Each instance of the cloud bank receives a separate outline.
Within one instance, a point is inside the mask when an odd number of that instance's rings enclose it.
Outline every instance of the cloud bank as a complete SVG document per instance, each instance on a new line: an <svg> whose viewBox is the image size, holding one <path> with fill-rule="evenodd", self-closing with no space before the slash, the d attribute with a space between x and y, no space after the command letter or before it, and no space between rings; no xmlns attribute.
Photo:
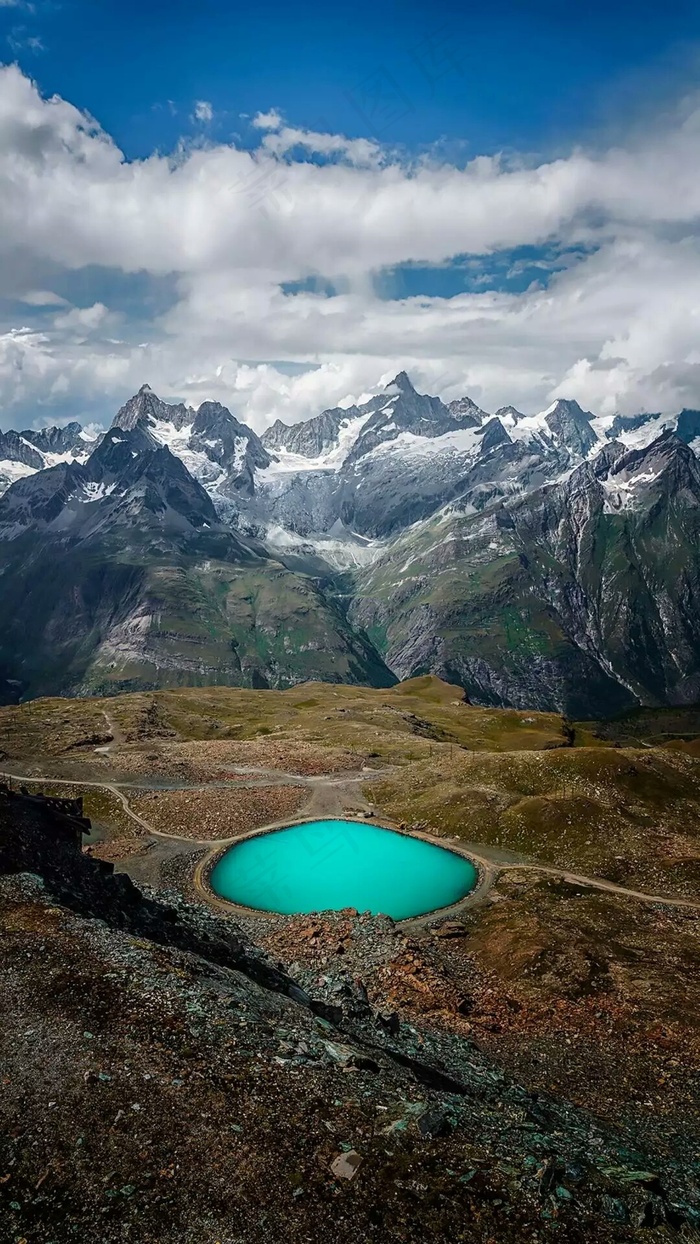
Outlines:
<svg viewBox="0 0 700 1244"><path fill-rule="evenodd" d="M700 98L684 98L676 112L614 149L574 151L554 161L479 156L460 168L430 155L412 159L370 140L296 129L273 108L252 119L259 143L252 151L232 144L185 143L172 155L129 161L94 119L59 97L46 99L16 65L0 68L0 426L66 413L100 417L146 380L163 395L195 402L217 397L260 431L278 416L292 422L349 397L356 398L404 367L424 389L450 398L468 392L488 409L510 402L531 411L564 394L601 413L700 406ZM376 274L401 265L449 266L456 257L474 257L486 275L478 285L453 296L379 297ZM522 246L557 252L561 260L526 289L513 292L488 276L490 263ZM167 301L145 295L124 310L115 296L130 279L147 291L168 286ZM86 306L69 292L87 272L93 294Z"/></svg>

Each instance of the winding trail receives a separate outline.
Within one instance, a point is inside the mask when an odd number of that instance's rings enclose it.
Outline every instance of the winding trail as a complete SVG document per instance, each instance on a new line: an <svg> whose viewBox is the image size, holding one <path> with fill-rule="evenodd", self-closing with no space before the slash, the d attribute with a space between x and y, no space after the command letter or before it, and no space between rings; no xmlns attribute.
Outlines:
<svg viewBox="0 0 700 1244"><path fill-rule="evenodd" d="M523 863L501 863L493 865L498 873L515 870L524 870L540 872L557 877L565 882L649 903L700 910L700 901L688 899L654 895L624 887L612 882L579 874L557 867L527 862Z"/></svg>
<svg viewBox="0 0 700 1244"><path fill-rule="evenodd" d="M625 887L604 879L579 874L564 868L529 862L502 862L470 848L468 843L449 839L443 845L457 849L478 864L482 872L483 882L474 896L481 895L493 885L500 874L510 871L526 871L543 873L571 884L651 904L700 910L700 900L651 894ZM312 817L318 819L343 815L342 791L348 787L367 780L367 773L351 774L336 777L283 774L278 770L250 769L251 779L245 786L265 785L291 782L311 788L310 798L301 810L305 818ZM133 788L135 784L20 775L0 770L0 778L23 784L82 787L108 791L118 800L127 816L149 836L172 840L193 846L220 847L244 835L232 835L219 839L195 839L157 829L135 811L120 786ZM235 790L241 788L237 782L182 784L172 790L207 790L214 786ZM440 840L422 831L415 835L440 846ZM372 807L361 794L353 797L366 811ZM255 834L279 826L271 825L256 827ZM144 790L164 790L163 785L138 787ZM382 771L372 770L372 776L381 775Z"/></svg>
<svg viewBox="0 0 700 1244"><path fill-rule="evenodd" d="M115 744L117 745L125 741L123 732L118 725L107 711L103 709L102 714L107 724L107 727L111 735L110 741L105 745L99 746L94 749L97 754L108 755Z"/></svg>

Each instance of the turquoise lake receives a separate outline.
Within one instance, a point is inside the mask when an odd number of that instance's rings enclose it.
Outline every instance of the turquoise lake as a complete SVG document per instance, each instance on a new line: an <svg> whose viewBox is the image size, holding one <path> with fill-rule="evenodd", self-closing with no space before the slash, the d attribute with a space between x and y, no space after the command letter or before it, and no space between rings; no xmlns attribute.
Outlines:
<svg viewBox="0 0 700 1244"><path fill-rule="evenodd" d="M458 901L473 889L478 879L477 869L465 858L430 843L371 824L340 820L325 820L310 822L250 838L230 848L215 865L209 880L215 894L232 902L257 909L286 914L307 913L351 907L361 912L383 913L397 920L430 912Z"/></svg>

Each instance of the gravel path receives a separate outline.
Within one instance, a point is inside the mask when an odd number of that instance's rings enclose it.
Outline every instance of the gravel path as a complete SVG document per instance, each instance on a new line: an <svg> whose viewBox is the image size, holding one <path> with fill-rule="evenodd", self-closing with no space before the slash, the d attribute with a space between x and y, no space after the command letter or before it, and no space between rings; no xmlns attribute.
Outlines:
<svg viewBox="0 0 700 1244"><path fill-rule="evenodd" d="M482 846L478 852L470 850L468 843L460 842L459 848L480 866L483 884L478 888L480 893L489 888L502 872L516 869L539 872L560 878L569 883L649 903L681 908L700 910L700 901L671 897L634 890L603 879L585 876L565 869L528 862L505 863L490 856ZM353 787L367 780L366 772L337 778L283 775L288 782L309 787L311 791L310 797L303 809L304 816L310 819L330 818L351 813L347 803L352 799L358 812L369 811L371 807L360 793L352 791ZM126 813L147 835L186 844L188 851L194 842L199 846L216 847L232 840L231 836L215 839L188 838L157 829L133 809L128 798L115 783L61 779L49 777L28 777L0 771L0 778L21 783L79 786L108 790L120 801ZM278 784L281 774L277 771L256 770L260 778L258 785ZM180 789L207 790L207 784ZM436 841L430 834L417 834L429 841ZM445 840L444 845L456 847L452 840ZM258 826L257 831L264 830L268 826ZM232 782L231 789L238 789ZM152 788L161 791L163 787Z"/></svg>

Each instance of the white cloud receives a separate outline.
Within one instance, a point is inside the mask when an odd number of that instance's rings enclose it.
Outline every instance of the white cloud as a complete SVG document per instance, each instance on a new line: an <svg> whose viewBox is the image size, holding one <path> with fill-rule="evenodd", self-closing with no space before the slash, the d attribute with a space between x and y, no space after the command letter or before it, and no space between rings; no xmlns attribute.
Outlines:
<svg viewBox="0 0 700 1244"><path fill-rule="evenodd" d="M22 295L18 300L29 306L41 307L58 306L65 306L69 305L66 299L59 295L51 291L45 290L31 290Z"/></svg>
<svg viewBox="0 0 700 1244"><path fill-rule="evenodd" d="M193 116L195 120L204 123L208 123L212 121L214 113L212 104L204 100L199 100L195 102Z"/></svg>
<svg viewBox="0 0 700 1244"><path fill-rule="evenodd" d="M302 149L314 154L329 156L338 155L343 157L350 163L360 167L364 165L379 165L382 161L382 149L376 142L364 139L348 139L341 135L335 135L284 126L273 132L267 133L261 145L264 151L278 157L283 156L295 149Z"/></svg>
<svg viewBox="0 0 700 1244"><path fill-rule="evenodd" d="M251 124L257 128L264 130L276 130L280 128L282 124L282 116L277 110L273 109L267 112L258 112L253 118Z"/></svg>
<svg viewBox="0 0 700 1244"><path fill-rule="evenodd" d="M524 409L537 409L561 392L598 411L700 405L700 100L686 100L678 114L609 151L576 151L548 163L480 156L461 168L431 157L409 162L371 142L288 127L276 109L253 118L261 140L255 153L231 145L183 146L174 156L128 161L96 121L57 96L46 100L16 66L0 69L0 296L18 297L10 276L13 255L31 256L32 286L22 297L31 324L5 323L0 339L0 404L6 424L24 404L63 402L114 407L146 379L161 394L195 402L216 396L261 429L278 416L291 421L376 387L380 377L405 367L421 387L449 398L468 391L487 409L511 402ZM444 264L457 255L488 255L524 246L555 246L563 257L541 269L545 281L521 293L477 292L446 298L378 299L371 276L380 268L410 262ZM108 278L89 308L62 308L49 327L32 325L30 309L63 305L49 290L57 275L88 268L177 279L177 298L169 310L131 325L111 312ZM315 276L338 279L342 294L284 294L282 284ZM586 248L574 262L566 259L566 247Z"/></svg>
<svg viewBox="0 0 700 1244"><path fill-rule="evenodd" d="M98 302L89 307L83 308L74 307L64 313L59 314L54 317L54 327L60 330L71 330L75 329L79 331L91 332L104 325L108 320L113 324L116 318L103 303Z"/></svg>

